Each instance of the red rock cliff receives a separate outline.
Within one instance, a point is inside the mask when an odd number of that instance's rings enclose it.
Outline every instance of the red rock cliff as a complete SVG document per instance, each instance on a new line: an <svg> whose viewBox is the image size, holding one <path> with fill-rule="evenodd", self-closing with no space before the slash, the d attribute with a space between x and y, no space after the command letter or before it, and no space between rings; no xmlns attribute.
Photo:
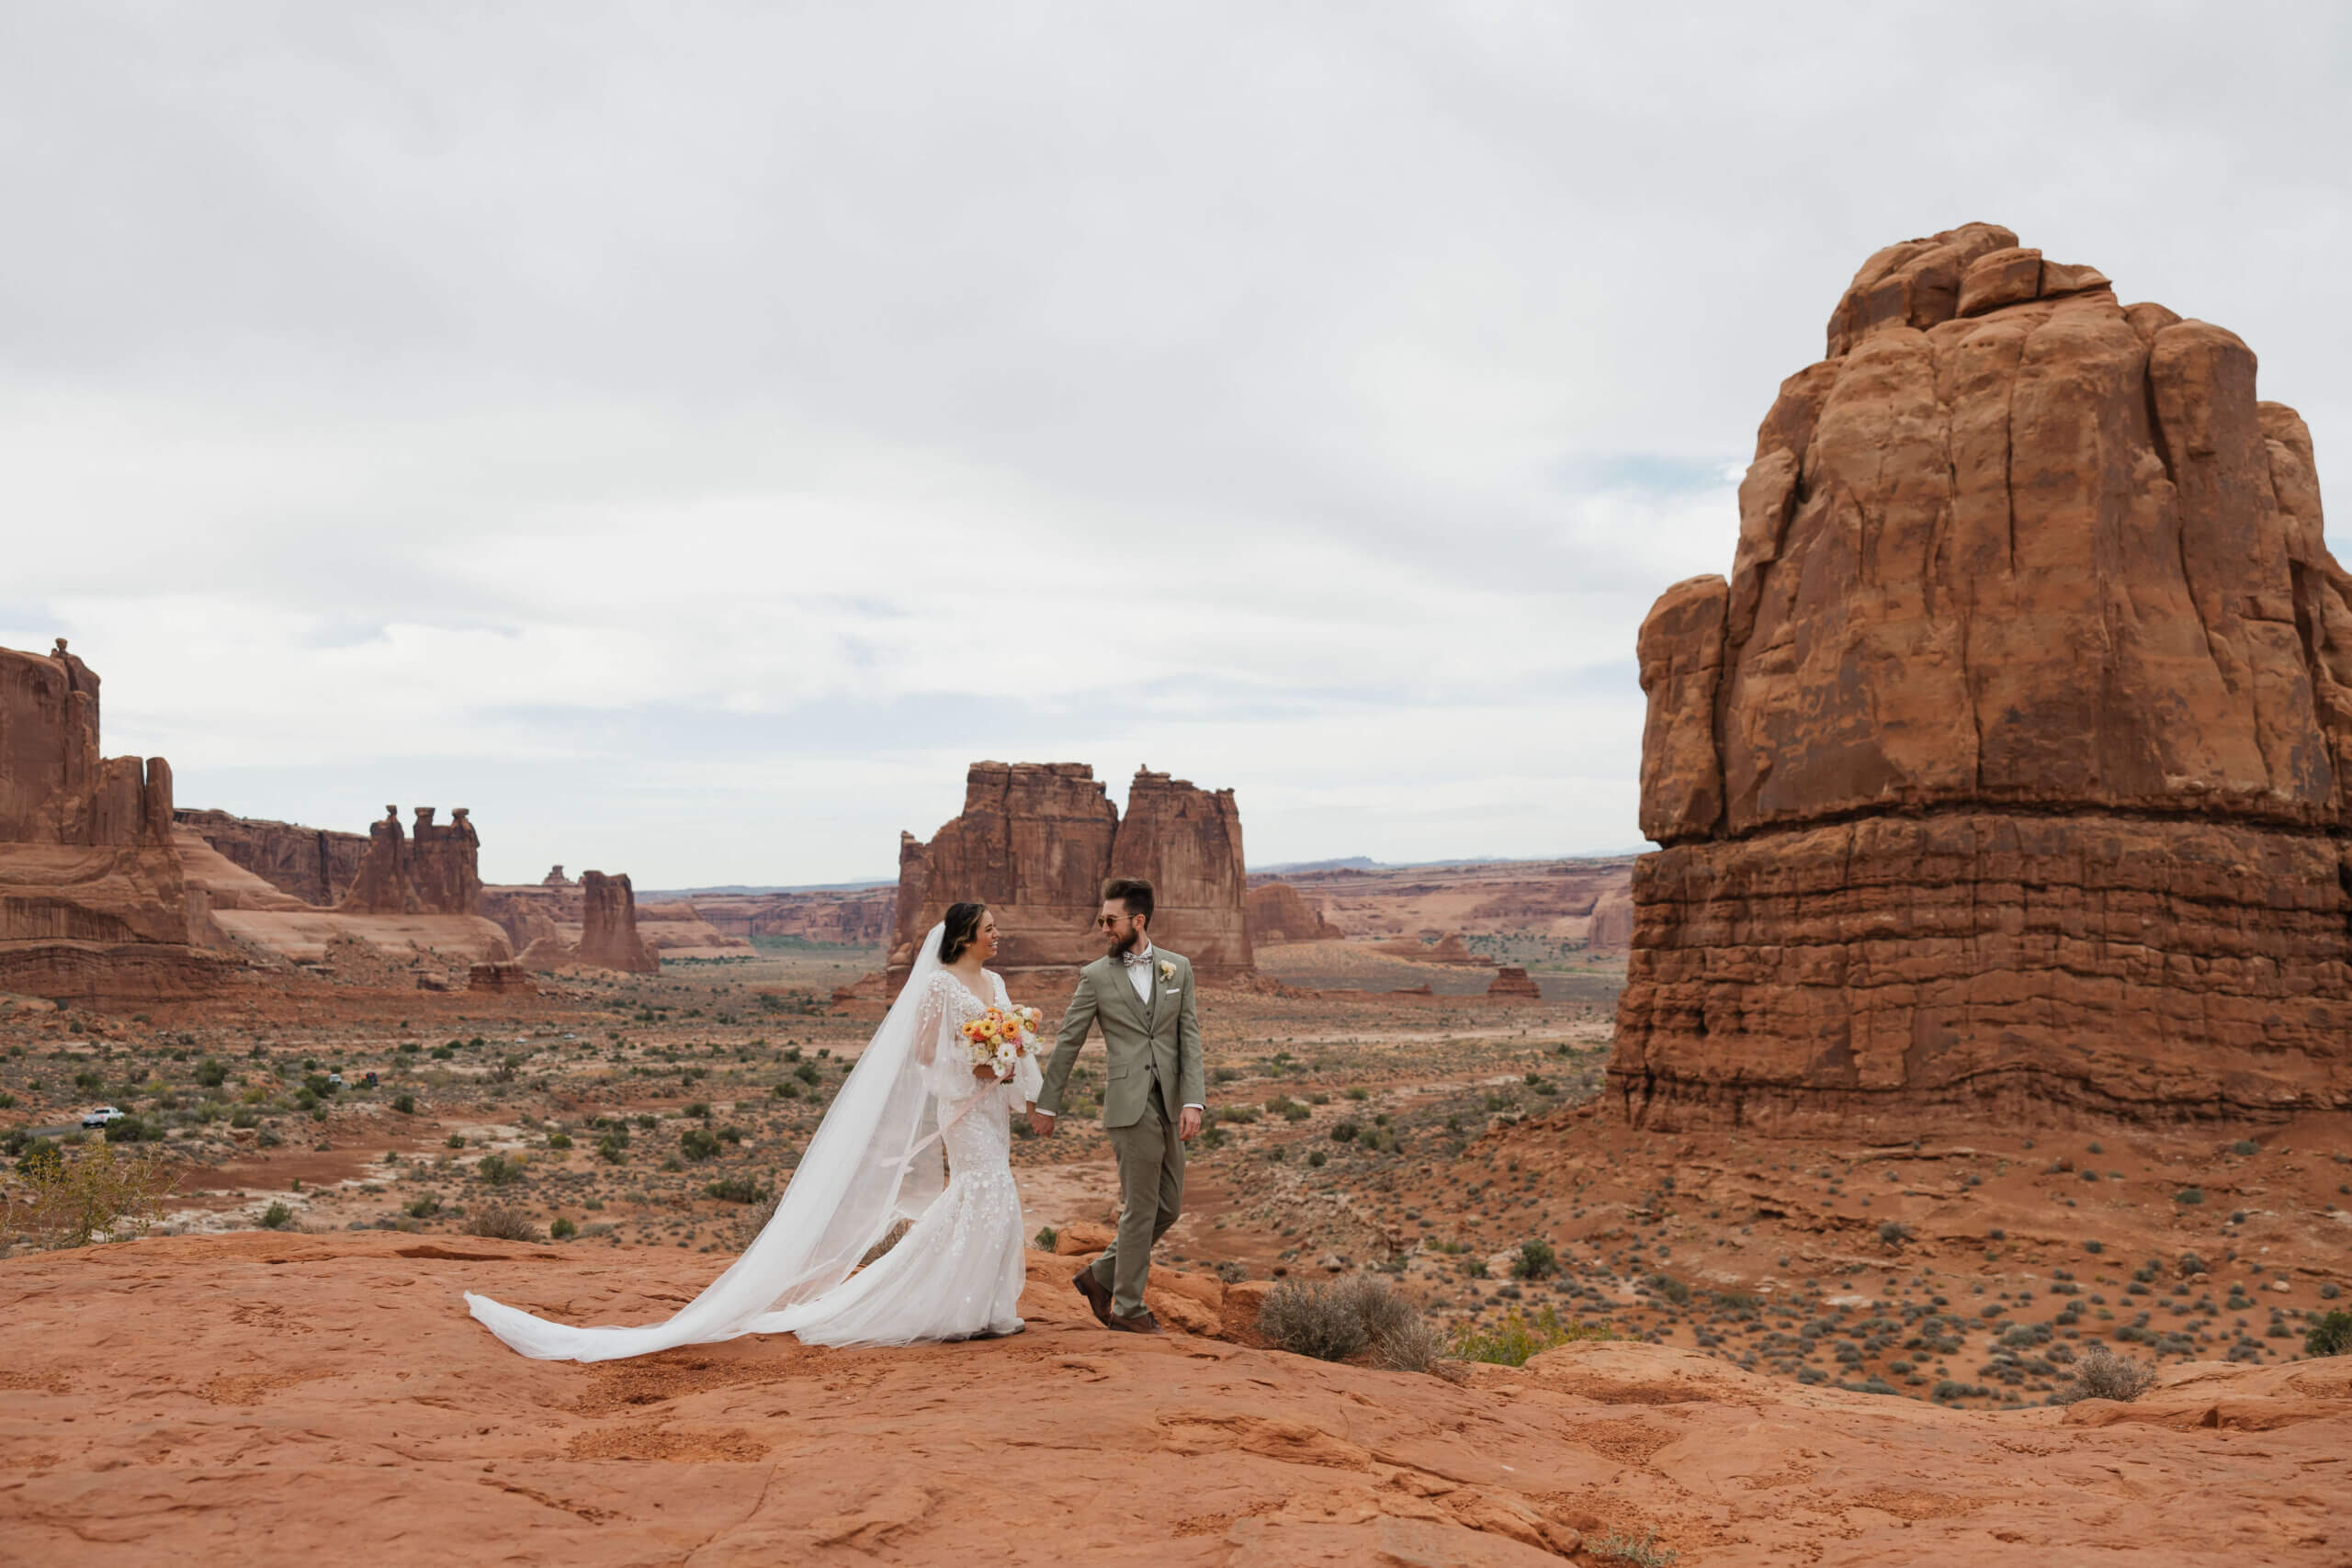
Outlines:
<svg viewBox="0 0 2352 1568"><path fill-rule="evenodd" d="M416 807L413 837L403 837L395 805L387 807L387 818L371 825L368 848L351 884L337 906L341 912L358 914L480 914L483 886L478 870L479 840L466 807L455 808L449 825L435 823L435 807Z"/></svg>
<svg viewBox="0 0 2352 1568"><path fill-rule="evenodd" d="M2120 305L2104 275L2047 261L2006 230L1977 224L1886 249L1867 261L1830 319L1827 358L1783 382L1742 486L1734 571L1671 587L1643 623L1637 649L1649 710L1642 767L1642 829L1666 848L1636 866L1632 960L1611 1075L1631 1114L1657 1122L1951 1109L2182 1114L2352 1102L2352 916L2344 835L2352 748L2352 583L2325 549L2310 435L2291 409L2256 400L2255 355L2230 333L2153 304Z"/></svg>
<svg viewBox="0 0 2352 1568"><path fill-rule="evenodd" d="M217 852L287 893L320 908L334 907L356 881L371 842L368 836L274 821L239 818L223 811L182 809L174 811L175 825L193 829Z"/></svg>
<svg viewBox="0 0 2352 1568"><path fill-rule="evenodd" d="M105 1004L200 994L214 983L220 964L190 945L209 919L191 908L173 836L172 775L165 760L99 756L99 679L60 640L50 657L0 649L0 989Z"/></svg>
<svg viewBox="0 0 2352 1568"><path fill-rule="evenodd" d="M659 960L639 935L632 884L626 874L608 876L597 871L585 871L581 877L583 925L575 962L628 972L650 973L659 971Z"/></svg>
<svg viewBox="0 0 2352 1568"><path fill-rule="evenodd" d="M902 834L889 984L899 984L911 964L915 944L955 901L979 900L991 906L1002 938L997 966L1011 969L1073 965L1090 961L1102 951L1093 931L1102 881L1114 874L1145 875L1154 881L1157 905L1155 937L1193 960L1204 979L1244 973L1251 964L1243 899L1245 883L1238 815L1230 791L1210 793L1166 775L1139 770L1131 790L1126 826L1089 764L1010 764L980 761L968 771L965 810L925 843Z"/></svg>

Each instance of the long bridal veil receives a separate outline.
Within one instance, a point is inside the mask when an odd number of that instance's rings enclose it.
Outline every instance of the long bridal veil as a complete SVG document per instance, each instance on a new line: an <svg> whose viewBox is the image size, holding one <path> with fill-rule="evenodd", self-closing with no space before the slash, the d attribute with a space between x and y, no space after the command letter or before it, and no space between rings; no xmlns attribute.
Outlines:
<svg viewBox="0 0 2352 1568"><path fill-rule="evenodd" d="M944 1162L920 1057L917 1018L928 983L937 971L942 926L934 926L921 945L911 974L812 1136L773 1215L741 1258L665 1323L634 1327L580 1327L552 1323L469 1292L464 1296L473 1315L517 1352L535 1359L594 1361L782 1329L774 1316L839 1284L899 1218L916 1219L944 1187Z"/></svg>

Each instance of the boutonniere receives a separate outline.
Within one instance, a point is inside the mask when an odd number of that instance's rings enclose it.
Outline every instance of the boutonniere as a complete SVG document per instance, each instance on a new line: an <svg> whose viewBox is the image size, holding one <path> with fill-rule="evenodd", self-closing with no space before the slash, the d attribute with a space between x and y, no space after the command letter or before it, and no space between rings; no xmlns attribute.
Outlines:
<svg viewBox="0 0 2352 1568"><path fill-rule="evenodd" d="M1159 965L1159 976L1163 983L1171 982L1175 976L1175 967L1171 961L1162 960Z"/></svg>

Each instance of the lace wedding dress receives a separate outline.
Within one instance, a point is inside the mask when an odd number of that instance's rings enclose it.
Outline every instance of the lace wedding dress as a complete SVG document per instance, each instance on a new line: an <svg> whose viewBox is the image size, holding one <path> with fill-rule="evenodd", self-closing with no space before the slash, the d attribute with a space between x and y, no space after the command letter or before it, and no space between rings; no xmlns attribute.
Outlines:
<svg viewBox="0 0 2352 1568"><path fill-rule="evenodd" d="M554 1323L468 1292L471 1314L516 1351L535 1359L603 1360L757 1333L793 1332L805 1342L828 1346L895 1345L1013 1332L1023 1325L1016 1306L1024 1278L1023 1211L1009 1163L1012 1113L1034 1101L1043 1083L1035 1054L1023 1058L1010 1082L975 1077L964 1048L960 1026L989 1006L1010 1006L1001 977L989 973L985 1000L937 963L941 928L932 929L906 986L834 1100L766 1225L734 1265L665 1324L587 1328ZM857 1263L900 1219L912 1222L897 1245L862 1270Z"/></svg>

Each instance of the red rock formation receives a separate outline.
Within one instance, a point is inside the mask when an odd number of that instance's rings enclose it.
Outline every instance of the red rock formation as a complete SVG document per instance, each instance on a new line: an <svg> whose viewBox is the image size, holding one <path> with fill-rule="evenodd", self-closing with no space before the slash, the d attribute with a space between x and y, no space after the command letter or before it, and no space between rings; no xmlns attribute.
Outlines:
<svg viewBox="0 0 2352 1568"><path fill-rule="evenodd" d="M657 955L675 952L709 955L750 955L755 951L747 940L724 933L704 919L692 900L675 898L656 902L640 902L635 909L639 932L648 950Z"/></svg>
<svg viewBox="0 0 2352 1568"><path fill-rule="evenodd" d="M563 885L493 886L483 888L481 904L481 914L501 927L519 954L543 939L560 943L565 927L577 929L582 921L582 899L576 885L568 882Z"/></svg>
<svg viewBox="0 0 2352 1568"><path fill-rule="evenodd" d="M902 833L890 969L893 990L910 966L915 944L955 901L988 902L996 916L1002 942L997 964L1007 969L1080 964L1100 954L1091 931L1117 829L1117 811L1087 764L1009 764L983 761L969 767L964 811L925 843Z"/></svg>
<svg viewBox="0 0 2352 1568"><path fill-rule="evenodd" d="M192 945L209 922L191 903L174 843L171 771L164 759L100 758L98 680L60 640L50 657L0 649L0 989L106 1005L204 994L217 983L220 962Z"/></svg>
<svg viewBox="0 0 2352 1568"><path fill-rule="evenodd" d="M2003 229L1973 225L1873 255L1831 318L1828 358L1783 382L1743 485L1734 574L1671 587L1644 622L1637 649L1649 707L1642 771L1642 828L1666 848L1636 866L1633 955L1610 1075L1633 1115L1653 1122L1973 1108L2045 1116L2067 1106L2154 1116L2352 1104L2352 867L2343 840L2352 748L2352 583L2325 549L2310 437L2293 411L2255 399L2255 356L2231 333L2149 304L2120 307L2099 273L2045 262Z"/></svg>
<svg viewBox="0 0 2352 1568"><path fill-rule="evenodd" d="M1326 919L1321 901L1308 899L1288 882L1277 880L1261 883L1250 888L1247 897L1247 919L1252 944L1343 940L1345 932Z"/></svg>
<svg viewBox="0 0 2352 1568"><path fill-rule="evenodd" d="M1486 993L1489 998L1535 1000L1541 998L1540 987L1522 966L1499 966Z"/></svg>
<svg viewBox="0 0 2352 1568"><path fill-rule="evenodd" d="M925 843L903 834L890 971L893 988L911 964L915 943L955 901L979 900L990 905L1002 937L998 964L1009 970L1075 965L1101 954L1093 927L1102 882L1112 874L1148 876L1156 886L1155 938L1192 959L1201 978L1227 978L1252 967L1242 894L1245 883L1238 812L1230 791L1207 792L1169 775L1139 770L1131 789L1125 825L1089 765L978 763L968 771L965 811Z"/></svg>
<svg viewBox="0 0 2352 1568"><path fill-rule="evenodd" d="M637 925L633 889L627 874L609 876L596 871L583 872L581 882L583 903L583 931L573 961L584 964L630 972L647 973L659 972L659 960L641 940Z"/></svg>
<svg viewBox="0 0 2352 1568"><path fill-rule="evenodd" d="M552 866L549 873L542 881L542 886L556 888L573 888L578 885L565 875L562 865L559 863Z"/></svg>
<svg viewBox="0 0 2352 1568"><path fill-rule="evenodd" d="M1254 964L1245 908L1246 876L1241 825L1232 790L1208 791L1165 773L1139 769L1130 785L1126 807L1113 846L1109 874L1146 877L1154 885L1156 908L1151 926L1153 939L1185 955L1203 979L1229 979L1253 971Z"/></svg>
<svg viewBox="0 0 2352 1568"><path fill-rule="evenodd" d="M1476 966L1493 962L1468 950L1458 932L1447 932L1432 942L1410 937L1376 944L1375 952L1419 962L1462 966Z"/></svg>
<svg viewBox="0 0 2352 1568"><path fill-rule="evenodd" d="M239 818L223 811L183 809L174 811L175 826L193 831L217 853L312 907L331 908L340 901L356 878L371 840L366 835L322 829L282 822Z"/></svg>
<svg viewBox="0 0 2352 1568"><path fill-rule="evenodd" d="M517 961L492 961L469 964L469 991L509 995L536 993L537 987L528 969Z"/></svg>
<svg viewBox="0 0 2352 1568"><path fill-rule="evenodd" d="M403 836L395 806L387 806L387 818L371 825L368 848L348 890L336 906L339 912L356 914L479 914L483 892L478 868L479 840L467 808L454 808L450 825L435 824L435 807L417 807L413 839Z"/></svg>

